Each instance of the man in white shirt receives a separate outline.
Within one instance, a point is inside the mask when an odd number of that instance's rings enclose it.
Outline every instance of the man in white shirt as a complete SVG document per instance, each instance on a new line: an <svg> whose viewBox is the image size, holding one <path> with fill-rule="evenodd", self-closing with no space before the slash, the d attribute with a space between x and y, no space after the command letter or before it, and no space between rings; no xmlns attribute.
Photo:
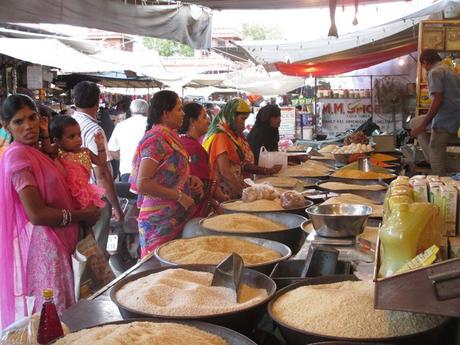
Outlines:
<svg viewBox="0 0 460 345"><path fill-rule="evenodd" d="M82 146L87 148L97 155L98 151L94 138L94 134L98 132L104 133L96 117L99 107L99 102L100 90L96 83L86 81L82 81L75 85L73 92L74 102L77 108L72 116L79 124L81 132ZM124 216L122 211L116 194L111 171L108 163L105 166L93 166L92 178L98 186L104 188L106 197L109 202L101 212L101 218L93 227L94 234L101 249L105 250L108 236L108 227L110 220L112 206L114 213L114 217L116 221L123 222ZM105 139L105 146L107 151L107 139ZM106 156L109 157L108 151Z"/></svg>
<svg viewBox="0 0 460 345"><path fill-rule="evenodd" d="M128 182L132 167L132 161L138 144L145 132L147 124L148 104L144 99L136 99L130 104L131 117L117 124L108 143L108 149L112 158L120 160L120 169L121 181Z"/></svg>

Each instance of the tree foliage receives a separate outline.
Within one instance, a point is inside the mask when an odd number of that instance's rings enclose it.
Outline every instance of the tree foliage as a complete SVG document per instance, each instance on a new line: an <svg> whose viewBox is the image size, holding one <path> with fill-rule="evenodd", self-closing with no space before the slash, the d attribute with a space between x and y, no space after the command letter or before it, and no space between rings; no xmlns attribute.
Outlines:
<svg viewBox="0 0 460 345"><path fill-rule="evenodd" d="M194 49L187 45L181 44L177 42L171 40L154 38L150 37L144 37L143 42L144 46L150 49L157 50L160 56L167 56L165 57L177 55L179 56L190 57L194 56Z"/></svg>
<svg viewBox="0 0 460 345"><path fill-rule="evenodd" d="M254 24L245 23L243 26L243 39L258 40L268 40L281 39L282 37L281 31L279 27L275 26L269 26Z"/></svg>

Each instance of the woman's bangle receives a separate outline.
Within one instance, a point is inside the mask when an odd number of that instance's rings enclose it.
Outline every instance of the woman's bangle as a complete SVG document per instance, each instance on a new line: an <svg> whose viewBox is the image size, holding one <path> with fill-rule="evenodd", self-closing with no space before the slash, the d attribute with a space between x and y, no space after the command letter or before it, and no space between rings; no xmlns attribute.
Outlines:
<svg viewBox="0 0 460 345"><path fill-rule="evenodd" d="M62 219L60 225L61 227L65 227L70 225L72 221L72 215L69 209L63 209L61 210L62 214Z"/></svg>

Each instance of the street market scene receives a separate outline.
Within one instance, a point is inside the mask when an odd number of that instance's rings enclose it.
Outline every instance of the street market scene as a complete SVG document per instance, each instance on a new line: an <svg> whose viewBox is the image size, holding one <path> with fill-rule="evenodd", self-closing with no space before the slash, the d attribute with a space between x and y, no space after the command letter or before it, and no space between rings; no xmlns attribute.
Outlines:
<svg viewBox="0 0 460 345"><path fill-rule="evenodd" d="M175 345L460 345L460 0L188 0L91 0L0 1L0 345L140 345L148 344Z"/></svg>

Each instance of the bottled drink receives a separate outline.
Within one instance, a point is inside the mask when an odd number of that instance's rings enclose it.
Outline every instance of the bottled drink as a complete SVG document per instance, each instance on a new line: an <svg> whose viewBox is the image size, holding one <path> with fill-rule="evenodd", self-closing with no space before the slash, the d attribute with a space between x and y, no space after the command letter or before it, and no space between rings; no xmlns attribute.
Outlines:
<svg viewBox="0 0 460 345"><path fill-rule="evenodd" d="M53 289L44 289L43 292L44 302L42 307L39 326L38 330L37 339L38 344L47 344L60 337L63 336L63 331L59 317L53 299Z"/></svg>

